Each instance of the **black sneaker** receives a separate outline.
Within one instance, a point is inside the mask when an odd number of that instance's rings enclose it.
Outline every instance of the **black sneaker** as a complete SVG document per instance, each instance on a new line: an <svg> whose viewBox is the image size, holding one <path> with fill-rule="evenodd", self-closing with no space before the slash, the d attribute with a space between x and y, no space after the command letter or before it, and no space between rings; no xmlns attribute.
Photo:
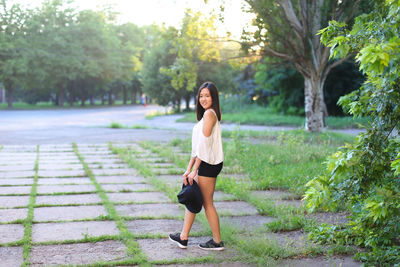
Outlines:
<svg viewBox="0 0 400 267"><path fill-rule="evenodd" d="M180 237L180 233L175 233L177 234L169 234L169 239L173 242L177 244L180 248L182 248L186 249L187 247L188 240L181 240Z"/></svg>
<svg viewBox="0 0 400 267"><path fill-rule="evenodd" d="M214 242L214 240L212 239L208 241L209 242L199 244L199 247L204 250L224 250L224 243L222 241L219 243Z"/></svg>

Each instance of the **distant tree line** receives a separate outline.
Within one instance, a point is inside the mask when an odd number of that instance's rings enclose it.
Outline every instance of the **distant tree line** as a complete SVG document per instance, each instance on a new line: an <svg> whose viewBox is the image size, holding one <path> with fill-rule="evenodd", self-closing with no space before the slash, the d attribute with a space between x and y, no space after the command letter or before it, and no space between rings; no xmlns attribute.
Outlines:
<svg viewBox="0 0 400 267"><path fill-rule="evenodd" d="M112 105L117 98L125 104L137 102L139 96L144 93L158 104L173 105L175 109L182 110L181 103L185 103L186 110L200 84L208 79L214 81L222 92L231 95L240 95L247 98L248 102L271 106L276 112L308 116L310 130L318 130L322 125L320 114L343 115L342 110L336 104L339 97L358 88L364 79L350 57L345 64L339 64L342 60L334 62L328 60L329 50L321 44L318 37L313 37L319 29L327 25L329 19L340 11L342 15L339 19L351 20L360 9L355 2L343 1L339 4L326 0L322 6L311 2L308 6L302 6L304 1L292 5L290 1L247 1L250 7L249 11L257 14L253 24L260 30L255 33L244 34L241 42L216 35L217 16L212 14L207 15L187 10L179 28L152 25L140 27L131 23L116 24L117 16L110 7L99 11L76 9L73 1L57 0L44 0L39 8L28 9L16 4L9 5L8 0L0 0L0 83L5 87L9 108L15 99L34 104L40 101L52 101L57 105L63 106L66 102L73 106L76 102L93 104L98 101ZM315 64L319 65L318 74L314 73ZM294 24L297 19L301 19L299 26Z"/></svg>
<svg viewBox="0 0 400 267"><path fill-rule="evenodd" d="M124 104L129 102L136 103L139 95L145 93L162 105L173 104L179 109L181 100L185 99L188 104L196 89L203 80L210 79L221 85L228 91L234 86L233 79L239 68L226 61L221 63L222 56L228 57L240 51L240 44L230 48L222 42L213 42L216 37L214 25L215 17L207 18L188 10L182 22L182 29L160 27L155 25L139 27L131 23L119 25L115 22L116 16L112 9L97 11L88 10L78 11L70 1L54 0L43 1L42 5L34 9L25 9L17 4L8 5L8 1L2 0L0 4L0 81L5 89L9 107L12 107L13 99L17 98L29 103L53 100L56 105L63 106L66 101L73 105L75 101L80 101L82 106L89 100L92 105L96 99L111 105L116 98L122 99Z"/></svg>

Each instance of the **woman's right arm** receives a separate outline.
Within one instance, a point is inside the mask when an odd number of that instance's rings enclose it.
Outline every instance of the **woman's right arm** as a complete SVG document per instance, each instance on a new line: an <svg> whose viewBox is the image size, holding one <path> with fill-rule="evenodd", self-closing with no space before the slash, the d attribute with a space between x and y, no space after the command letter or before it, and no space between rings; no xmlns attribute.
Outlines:
<svg viewBox="0 0 400 267"><path fill-rule="evenodd" d="M183 175L183 182L186 186L187 184L187 178L191 171L196 159L196 157L191 157L188 165L187 169Z"/></svg>

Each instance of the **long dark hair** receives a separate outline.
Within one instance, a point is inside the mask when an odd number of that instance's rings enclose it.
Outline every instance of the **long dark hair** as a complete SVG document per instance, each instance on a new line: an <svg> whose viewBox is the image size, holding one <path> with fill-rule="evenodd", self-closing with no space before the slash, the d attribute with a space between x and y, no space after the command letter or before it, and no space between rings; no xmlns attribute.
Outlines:
<svg viewBox="0 0 400 267"><path fill-rule="evenodd" d="M210 82L204 82L200 87L198 91L196 105L196 111L197 119L199 122L202 118L204 114L205 110L201 105L199 101L200 95L201 90L205 88L209 89L212 100L212 107L211 107L215 112L219 121L221 121L221 111L220 107L219 100L218 90L214 83Z"/></svg>

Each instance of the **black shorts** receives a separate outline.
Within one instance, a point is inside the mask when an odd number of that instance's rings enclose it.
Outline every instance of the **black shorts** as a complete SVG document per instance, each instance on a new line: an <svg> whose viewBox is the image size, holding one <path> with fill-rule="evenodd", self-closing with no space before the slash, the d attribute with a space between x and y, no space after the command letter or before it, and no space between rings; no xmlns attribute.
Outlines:
<svg viewBox="0 0 400 267"><path fill-rule="evenodd" d="M198 175L200 176L211 177L216 178L221 171L223 166L223 162L220 163L216 165L212 165L202 161L198 169Z"/></svg>

